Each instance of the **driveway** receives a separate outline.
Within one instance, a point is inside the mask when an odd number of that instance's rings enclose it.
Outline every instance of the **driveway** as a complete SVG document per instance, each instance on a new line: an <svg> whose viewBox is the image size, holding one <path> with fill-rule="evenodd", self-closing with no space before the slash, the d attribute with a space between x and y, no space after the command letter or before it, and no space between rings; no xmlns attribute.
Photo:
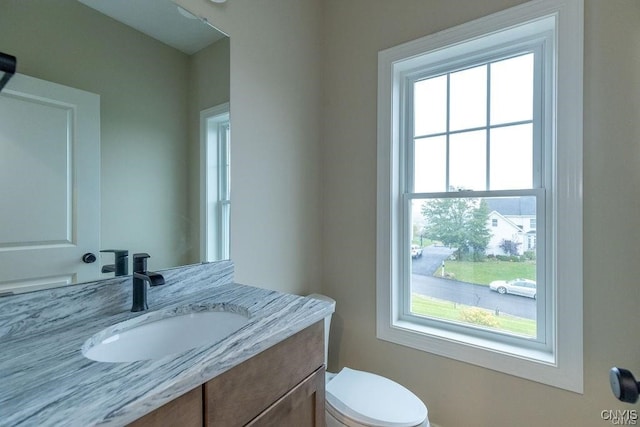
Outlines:
<svg viewBox="0 0 640 427"><path fill-rule="evenodd" d="M423 255L420 257L412 260L412 273L427 276L432 276L443 261L447 259L456 250L443 246L438 246L432 245L427 247L423 248Z"/></svg>

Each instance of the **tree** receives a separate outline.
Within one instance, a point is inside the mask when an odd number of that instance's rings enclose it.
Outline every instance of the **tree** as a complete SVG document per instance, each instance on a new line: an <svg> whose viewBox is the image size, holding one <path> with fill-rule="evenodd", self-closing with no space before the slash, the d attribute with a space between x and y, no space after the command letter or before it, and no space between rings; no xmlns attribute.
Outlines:
<svg viewBox="0 0 640 427"><path fill-rule="evenodd" d="M472 253L475 261L482 258L491 237L491 233L487 226L489 211L485 200L474 198L444 198L425 201L422 206L421 212L426 221L425 234L430 239L441 241L444 245L457 248L459 258L463 258Z"/></svg>
<svg viewBox="0 0 640 427"><path fill-rule="evenodd" d="M477 260L484 257L485 251L491 238L492 234L488 227L489 209L485 199L480 199L478 207L473 209L471 222L468 226L469 237L469 243L473 251L474 259Z"/></svg>

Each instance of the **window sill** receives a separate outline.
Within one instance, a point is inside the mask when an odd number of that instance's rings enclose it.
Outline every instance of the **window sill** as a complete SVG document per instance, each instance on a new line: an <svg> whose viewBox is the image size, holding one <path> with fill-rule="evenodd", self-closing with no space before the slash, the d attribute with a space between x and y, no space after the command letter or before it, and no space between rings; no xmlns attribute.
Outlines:
<svg viewBox="0 0 640 427"><path fill-rule="evenodd" d="M552 352L530 349L469 335L416 324L407 321L397 320L390 325L384 325L378 324L377 337L380 339L441 356L549 385L582 394L582 382L576 376L574 370L579 366L559 366L557 359Z"/></svg>
<svg viewBox="0 0 640 427"><path fill-rule="evenodd" d="M464 346L466 354L468 348L472 350L476 349L493 353L491 357L502 354L511 357L518 357L518 358L548 365L555 365L555 359L552 353L538 350L524 348L518 345L498 342L480 337L470 335L417 324L407 321L398 320L392 325L392 330L397 331L404 331L409 334L415 335L422 350L436 353L434 347L438 348L438 354L459 359L459 350L458 346ZM441 354L450 350L452 354Z"/></svg>

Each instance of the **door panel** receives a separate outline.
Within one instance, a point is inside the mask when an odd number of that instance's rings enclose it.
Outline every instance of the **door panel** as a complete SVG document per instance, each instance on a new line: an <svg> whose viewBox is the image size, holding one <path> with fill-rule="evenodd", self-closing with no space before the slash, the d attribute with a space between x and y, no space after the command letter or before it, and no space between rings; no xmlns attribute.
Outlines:
<svg viewBox="0 0 640 427"><path fill-rule="evenodd" d="M99 276L99 263L86 264L81 261L83 253L99 251L100 197L99 95L17 74L0 94L0 219L0 293L17 292L61 285L88 280Z"/></svg>

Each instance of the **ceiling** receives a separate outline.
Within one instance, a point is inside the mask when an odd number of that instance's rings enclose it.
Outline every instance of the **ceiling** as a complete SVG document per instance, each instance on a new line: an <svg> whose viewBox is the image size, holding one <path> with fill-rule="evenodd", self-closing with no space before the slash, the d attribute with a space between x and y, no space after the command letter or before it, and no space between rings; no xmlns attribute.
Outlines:
<svg viewBox="0 0 640 427"><path fill-rule="evenodd" d="M207 23L206 20L198 18L169 0L77 0L82 3L135 29L183 52L190 55L198 51L212 43L226 36Z"/></svg>

